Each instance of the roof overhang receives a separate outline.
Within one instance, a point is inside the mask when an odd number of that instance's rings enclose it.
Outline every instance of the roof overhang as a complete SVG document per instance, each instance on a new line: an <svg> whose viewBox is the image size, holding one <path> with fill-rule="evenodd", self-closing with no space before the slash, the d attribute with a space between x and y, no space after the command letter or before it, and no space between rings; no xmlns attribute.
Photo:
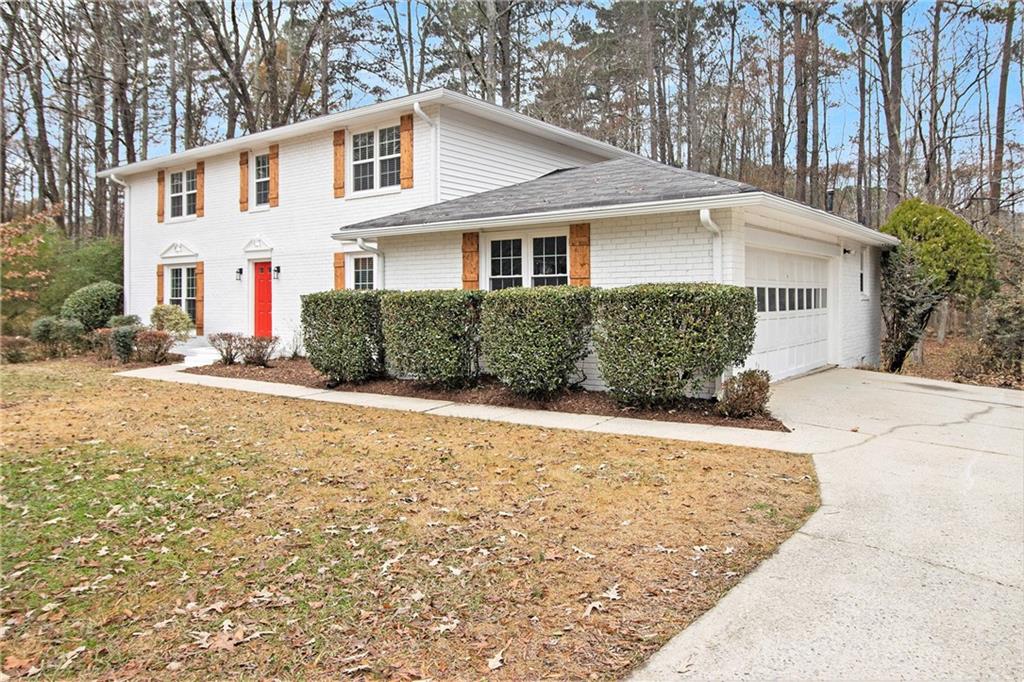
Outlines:
<svg viewBox="0 0 1024 682"><path fill-rule="evenodd" d="M755 207L785 214L799 219L806 228L871 245L890 247L899 244L898 239L833 214L765 192L747 192L738 194L579 208L522 214L384 227L342 229L331 236L337 241L353 241L358 238L375 238L455 231L482 231L610 218L662 214L724 208Z"/></svg>
<svg viewBox="0 0 1024 682"><path fill-rule="evenodd" d="M415 104L442 104L576 148L609 158L630 157L636 155L616 147L477 99L442 88L431 90L312 119L179 152L100 171L95 176L101 178L111 177L120 178L143 172L162 169L237 151L246 150L310 134L342 128L359 119L371 119L396 111L410 109Z"/></svg>

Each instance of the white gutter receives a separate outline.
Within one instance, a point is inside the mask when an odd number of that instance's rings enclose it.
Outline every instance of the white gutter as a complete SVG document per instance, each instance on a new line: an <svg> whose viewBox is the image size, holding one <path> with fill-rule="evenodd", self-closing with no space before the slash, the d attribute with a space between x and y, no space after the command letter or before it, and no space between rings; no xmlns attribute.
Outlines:
<svg viewBox="0 0 1024 682"><path fill-rule="evenodd" d="M123 312L129 315L128 304L130 297L131 273L130 265L131 253L130 244L131 232L130 227L131 205L130 201L131 195L129 184L112 172L106 177L124 189L124 213L123 236Z"/></svg>
<svg viewBox="0 0 1024 682"><path fill-rule="evenodd" d="M713 281L717 283L723 283L722 244L722 234L721 230L711 217L711 211L705 208L699 210L699 218L703 227L712 233L712 251L713 273Z"/></svg>
<svg viewBox="0 0 1024 682"><path fill-rule="evenodd" d="M779 209L827 225L840 235L877 246L895 246L900 242L897 238L871 229L854 222L805 205L764 192L749 192L739 194L599 206L531 213L415 224L411 225L342 229L331 236L338 241L352 241L358 237L384 237L452 231L471 231L577 221L583 218L594 220L605 218L660 214L707 209L753 206Z"/></svg>
<svg viewBox="0 0 1024 682"><path fill-rule="evenodd" d="M438 204L441 200L440 163L440 132L439 127L422 109L418 100L413 105L413 112L431 128L433 164L433 170L434 200Z"/></svg>

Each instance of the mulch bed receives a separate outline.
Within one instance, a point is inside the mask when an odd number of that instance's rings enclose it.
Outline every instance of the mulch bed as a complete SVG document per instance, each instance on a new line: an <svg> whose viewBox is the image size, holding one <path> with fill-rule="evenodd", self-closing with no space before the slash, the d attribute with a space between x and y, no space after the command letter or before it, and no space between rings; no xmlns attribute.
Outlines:
<svg viewBox="0 0 1024 682"><path fill-rule="evenodd" d="M190 373L291 384L317 388L452 401L456 402L561 412L736 427L785 432L790 430L780 421L771 416L740 419L720 416L714 412L715 400L693 399L666 409L641 409L621 406L607 393L578 389L569 391L549 401L534 400L517 395L490 377L484 377L478 385L468 388L447 390L421 384L416 382L396 379L382 379L359 384L344 384L333 386L304 359L278 359L269 367L214 364L183 370Z"/></svg>

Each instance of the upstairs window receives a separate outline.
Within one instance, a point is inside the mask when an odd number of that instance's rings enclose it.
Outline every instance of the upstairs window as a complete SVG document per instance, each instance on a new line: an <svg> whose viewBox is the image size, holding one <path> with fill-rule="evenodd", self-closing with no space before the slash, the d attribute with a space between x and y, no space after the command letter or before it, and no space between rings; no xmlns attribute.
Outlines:
<svg viewBox="0 0 1024 682"><path fill-rule="evenodd" d="M255 156L254 172L255 184L255 204L258 206L265 206L269 205L270 182L270 159L269 154L260 154Z"/></svg>
<svg viewBox="0 0 1024 682"><path fill-rule="evenodd" d="M400 159L401 153L400 126L392 126L381 129L354 134L352 138L352 173L355 192L400 186Z"/></svg>
<svg viewBox="0 0 1024 682"><path fill-rule="evenodd" d="M195 215L197 203L196 169L192 168L184 171L172 172L170 176L170 205L172 218Z"/></svg>

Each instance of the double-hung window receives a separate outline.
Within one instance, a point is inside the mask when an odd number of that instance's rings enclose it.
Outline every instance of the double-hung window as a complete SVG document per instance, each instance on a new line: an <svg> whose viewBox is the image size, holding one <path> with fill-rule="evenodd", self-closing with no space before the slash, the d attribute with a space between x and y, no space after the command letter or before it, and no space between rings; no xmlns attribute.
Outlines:
<svg viewBox="0 0 1024 682"><path fill-rule="evenodd" d="M352 136L352 172L355 192L399 186L401 181L400 176L401 139L399 126L393 126L357 133Z"/></svg>
<svg viewBox="0 0 1024 682"><path fill-rule="evenodd" d="M269 206L270 178L270 158L268 153L255 155L254 172L255 205L259 206Z"/></svg>
<svg viewBox="0 0 1024 682"><path fill-rule="evenodd" d="M169 304L183 308L194 322L196 314L196 268L192 266L170 267L170 287Z"/></svg>
<svg viewBox="0 0 1024 682"><path fill-rule="evenodd" d="M375 273L375 258L372 256L357 256L352 258L353 276L353 289L358 290L371 290L375 288L374 271Z"/></svg>
<svg viewBox="0 0 1024 682"><path fill-rule="evenodd" d="M523 286L541 286L564 285L569 283L567 237L563 235L541 237L496 239L490 241L490 249L488 255L488 288L492 290Z"/></svg>
<svg viewBox="0 0 1024 682"><path fill-rule="evenodd" d="M170 173L170 199L171 217L174 218L196 214L197 198L196 169L187 170Z"/></svg>

